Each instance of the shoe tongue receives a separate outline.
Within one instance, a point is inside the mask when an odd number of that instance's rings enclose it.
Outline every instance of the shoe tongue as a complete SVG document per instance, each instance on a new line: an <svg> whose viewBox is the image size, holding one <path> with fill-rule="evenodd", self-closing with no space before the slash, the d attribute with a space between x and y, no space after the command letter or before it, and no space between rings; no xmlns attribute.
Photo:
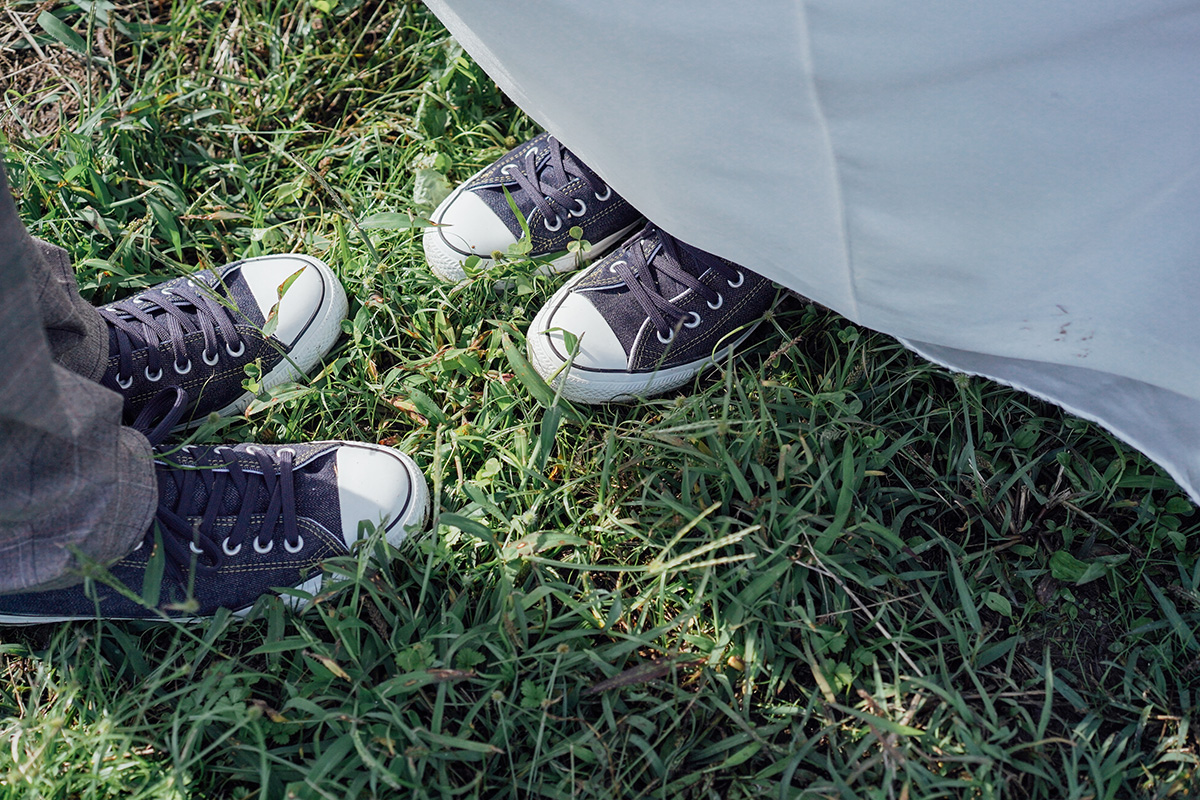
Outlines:
<svg viewBox="0 0 1200 800"><path fill-rule="evenodd" d="M578 176L584 174L581 164L570 152L564 149L562 153L562 161L567 171L560 170L553 159L547 154L539 153L538 160L539 168L538 175L540 184L561 188Z"/></svg>
<svg viewBox="0 0 1200 800"><path fill-rule="evenodd" d="M558 187L563 187L571 178L561 170L559 170L553 160L546 154L538 170L538 177L540 184ZM569 156L564 154L564 164L568 161Z"/></svg>
<svg viewBox="0 0 1200 800"><path fill-rule="evenodd" d="M225 480L219 516L237 516L248 501L256 512L265 511L270 498L266 491L265 482L256 475L248 473L248 489L254 497L242 497L233 481ZM206 511L209 501L209 484L197 474L193 479L191 489L192 495L180 510L184 516L202 516ZM159 468L157 477L160 504L173 509L179 508L180 487L171 474L175 469L171 467ZM170 463L185 466L195 465L196 461L191 455L180 452L165 457ZM224 469L224 464L205 459L205 469Z"/></svg>
<svg viewBox="0 0 1200 800"><path fill-rule="evenodd" d="M297 459L304 465L294 469L293 480L298 503L303 496L304 513L300 515L310 517L332 532L340 529L340 505L337 487L336 452L319 443L290 445L297 453ZM238 461L247 475L248 489L254 496L243 498L232 480L226 480L219 516L237 516L248 501L256 513L266 512L270 499L265 482L260 476L261 468L252 458L240 451ZM180 487L171 475L175 468L161 465L157 471L160 504L173 509L178 507ZM209 488L198 474L192 481L192 496L182 510L185 516L203 516L209 500ZM181 466L191 466L197 464L196 451L190 453L176 452L164 457L165 461ZM204 453L199 459L205 468L228 469L222 459ZM327 452L314 458L309 456L322 450Z"/></svg>
<svg viewBox="0 0 1200 800"><path fill-rule="evenodd" d="M177 505L179 494L178 488L173 480L168 477L168 470L160 467L157 471L159 504L174 509Z"/></svg>
<svg viewBox="0 0 1200 800"><path fill-rule="evenodd" d="M666 274L661 268L665 265L673 265L699 278L705 269L699 265L688 246L676 241L676 250L682 260L677 260L662 246L658 237L643 239L638 243L646 259L654 267L660 295L669 300L685 291L687 287ZM656 248L659 251L654 255Z"/></svg>
<svg viewBox="0 0 1200 800"><path fill-rule="evenodd" d="M225 306L225 310L231 313L235 324L242 323L243 319L260 328L266 322L258 302L249 286L242 276L241 269L233 271L223 279L223 286L207 269L192 276L197 285L197 291L202 294L211 291L219 297L223 296L228 298L230 306ZM108 330L110 356L116 354L119 347L115 328L110 325ZM159 319L167 313L157 304L142 306L142 310ZM185 285L187 278L174 279L154 288L167 289L177 286ZM193 314L202 313L187 303ZM167 302L167 298L160 298L161 302Z"/></svg>

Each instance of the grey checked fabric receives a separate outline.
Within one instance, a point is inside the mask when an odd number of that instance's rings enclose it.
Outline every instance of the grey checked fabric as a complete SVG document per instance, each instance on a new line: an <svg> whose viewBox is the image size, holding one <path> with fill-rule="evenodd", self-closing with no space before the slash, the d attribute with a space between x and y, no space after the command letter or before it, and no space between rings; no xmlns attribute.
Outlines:
<svg viewBox="0 0 1200 800"><path fill-rule="evenodd" d="M158 494L150 446L142 434L121 425L123 398L98 384L108 357L108 330L96 311L79 296L70 262L64 250L33 239L19 220L4 171L0 165L0 593L56 588L74 583L75 550L88 559L109 563L128 554L144 536L156 510Z"/></svg>

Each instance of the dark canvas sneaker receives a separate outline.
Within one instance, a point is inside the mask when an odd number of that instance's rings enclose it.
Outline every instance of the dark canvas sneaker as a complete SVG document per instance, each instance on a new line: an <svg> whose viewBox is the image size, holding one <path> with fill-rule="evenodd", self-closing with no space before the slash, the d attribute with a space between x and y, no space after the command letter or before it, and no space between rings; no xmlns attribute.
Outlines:
<svg viewBox="0 0 1200 800"><path fill-rule="evenodd" d="M347 312L346 293L330 268L316 258L295 254L257 257L169 281L99 309L109 328L110 343L108 368L100 383L124 395L126 412L132 419L163 388L181 387L194 402L182 421L199 420L213 411L223 416L239 413L254 397L243 388L246 365L261 359L263 390L296 379L315 368L333 346Z"/></svg>
<svg viewBox="0 0 1200 800"><path fill-rule="evenodd" d="M585 270L557 291L533 319L527 338L531 363L543 378L560 386L562 396L571 401L598 403L663 393L686 383L707 366L720 361L749 336L778 295L773 283L745 268L685 244L649 224L616 251ZM573 356L565 331L576 336L578 352Z"/></svg>
<svg viewBox="0 0 1200 800"><path fill-rule="evenodd" d="M429 500L426 483L410 457L381 446L343 442L317 442L304 444L185 447L174 451L156 447L156 467L160 496L155 521L137 549L109 568L109 576L152 607L132 600L104 582L93 580L65 589L0 596L0 624L29 624L103 618L128 619L196 618L212 615L219 607L245 613L261 595L281 587L294 587L313 595L321 589L321 561L347 553L359 537L360 523L366 521L395 545L424 521ZM162 575L157 591L144 585L148 575Z"/></svg>
<svg viewBox="0 0 1200 800"><path fill-rule="evenodd" d="M480 270L493 266L493 253L504 253L523 236L523 230L506 197L505 188L526 220L530 232L531 258L566 252L572 226L580 227L592 248L583 258L595 258L619 242L641 222L641 215L559 142L549 134L543 134L518 147L470 178L437 207L423 236L424 255L432 271L441 279L455 283L465 278L464 262L472 255L480 257ZM549 261L548 270L554 272L575 268L576 254L568 252Z"/></svg>

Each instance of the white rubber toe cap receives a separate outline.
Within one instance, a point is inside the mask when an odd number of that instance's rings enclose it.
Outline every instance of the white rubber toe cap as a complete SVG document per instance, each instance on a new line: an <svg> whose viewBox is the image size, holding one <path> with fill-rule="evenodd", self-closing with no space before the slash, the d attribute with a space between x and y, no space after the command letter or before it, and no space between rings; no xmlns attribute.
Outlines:
<svg viewBox="0 0 1200 800"><path fill-rule="evenodd" d="M329 296L342 289L327 267L316 259L302 255L290 254L266 256L250 259L239 265L241 276L258 304L264 320L268 318L272 309L278 304L278 321L272 335L290 348L308 328L328 301ZM296 272L300 273L280 299L279 288Z"/></svg>
<svg viewBox="0 0 1200 800"><path fill-rule="evenodd" d="M222 273L228 280L237 272L253 295L265 320L274 305L278 303L278 322L271 336L285 346L287 356L260 379L261 389L266 390L298 378L312 371L332 348L341 332L341 322L347 316L348 300L344 289L330 267L320 260L306 255L287 254L258 257L238 263ZM255 396L247 392L217 412L221 417L240 413ZM291 276L302 270L280 300L278 289ZM203 419L198 419L189 424L197 426Z"/></svg>
<svg viewBox="0 0 1200 800"><path fill-rule="evenodd" d="M549 312L543 319L540 314L531 327L529 336L547 336L553 354L563 364L571 355L563 334L563 329L577 336L579 351L572 363L577 368L612 371L622 371L627 369L628 357L621 343L607 321L587 298L568 289L552 299L547 305Z"/></svg>
<svg viewBox="0 0 1200 800"><path fill-rule="evenodd" d="M435 212L432 217L436 225L427 228L423 236L423 244L427 261L434 273L445 280L460 281L466 275L461 265L473 254L487 259L496 251L505 252L517 239L504 222L474 192L458 191L451 195Z"/></svg>
<svg viewBox="0 0 1200 800"><path fill-rule="evenodd" d="M425 520L429 498L426 482L410 457L391 449L370 444L348 443L338 448L336 465L343 534L349 547L357 539L360 521L368 521L377 528L384 527L389 542L395 546L404 539L409 530L420 526Z"/></svg>

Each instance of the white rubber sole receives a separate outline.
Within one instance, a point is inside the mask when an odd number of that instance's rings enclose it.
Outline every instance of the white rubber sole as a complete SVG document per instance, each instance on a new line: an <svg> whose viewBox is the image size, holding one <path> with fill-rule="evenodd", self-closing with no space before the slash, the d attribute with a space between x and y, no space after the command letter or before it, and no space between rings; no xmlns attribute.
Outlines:
<svg viewBox="0 0 1200 800"><path fill-rule="evenodd" d="M385 536L390 544L397 546L412 532L421 528L427 520L430 506L430 495L427 482L411 457L382 446L363 443L366 447L387 451L401 460L408 474L412 491L409 501L396 520L388 522L385 527ZM95 620L95 616L35 616L0 614L0 625L18 626L48 624ZM201 622L211 617L200 616L196 617L173 617L169 619L158 617L105 617L110 620L124 621L177 622L189 623ZM324 583L324 573L314 576L301 584L291 588L315 596L322 590ZM280 600L294 610L301 608L308 599L289 594L278 594ZM232 612L235 616L244 617L253 609L253 604Z"/></svg>
<svg viewBox="0 0 1200 800"><path fill-rule="evenodd" d="M566 367L567 362L553 349L548 333L550 314L562 296L571 291L574 285L587 274L583 273L559 289L535 316L527 335L529 361L542 378L559 391L562 397L572 402L595 404L614 402L627 402L673 390L688 383L704 370L724 360L753 333L759 323L753 324L708 357L681 365L649 372L601 372ZM585 331L572 331L576 336L585 337Z"/></svg>

